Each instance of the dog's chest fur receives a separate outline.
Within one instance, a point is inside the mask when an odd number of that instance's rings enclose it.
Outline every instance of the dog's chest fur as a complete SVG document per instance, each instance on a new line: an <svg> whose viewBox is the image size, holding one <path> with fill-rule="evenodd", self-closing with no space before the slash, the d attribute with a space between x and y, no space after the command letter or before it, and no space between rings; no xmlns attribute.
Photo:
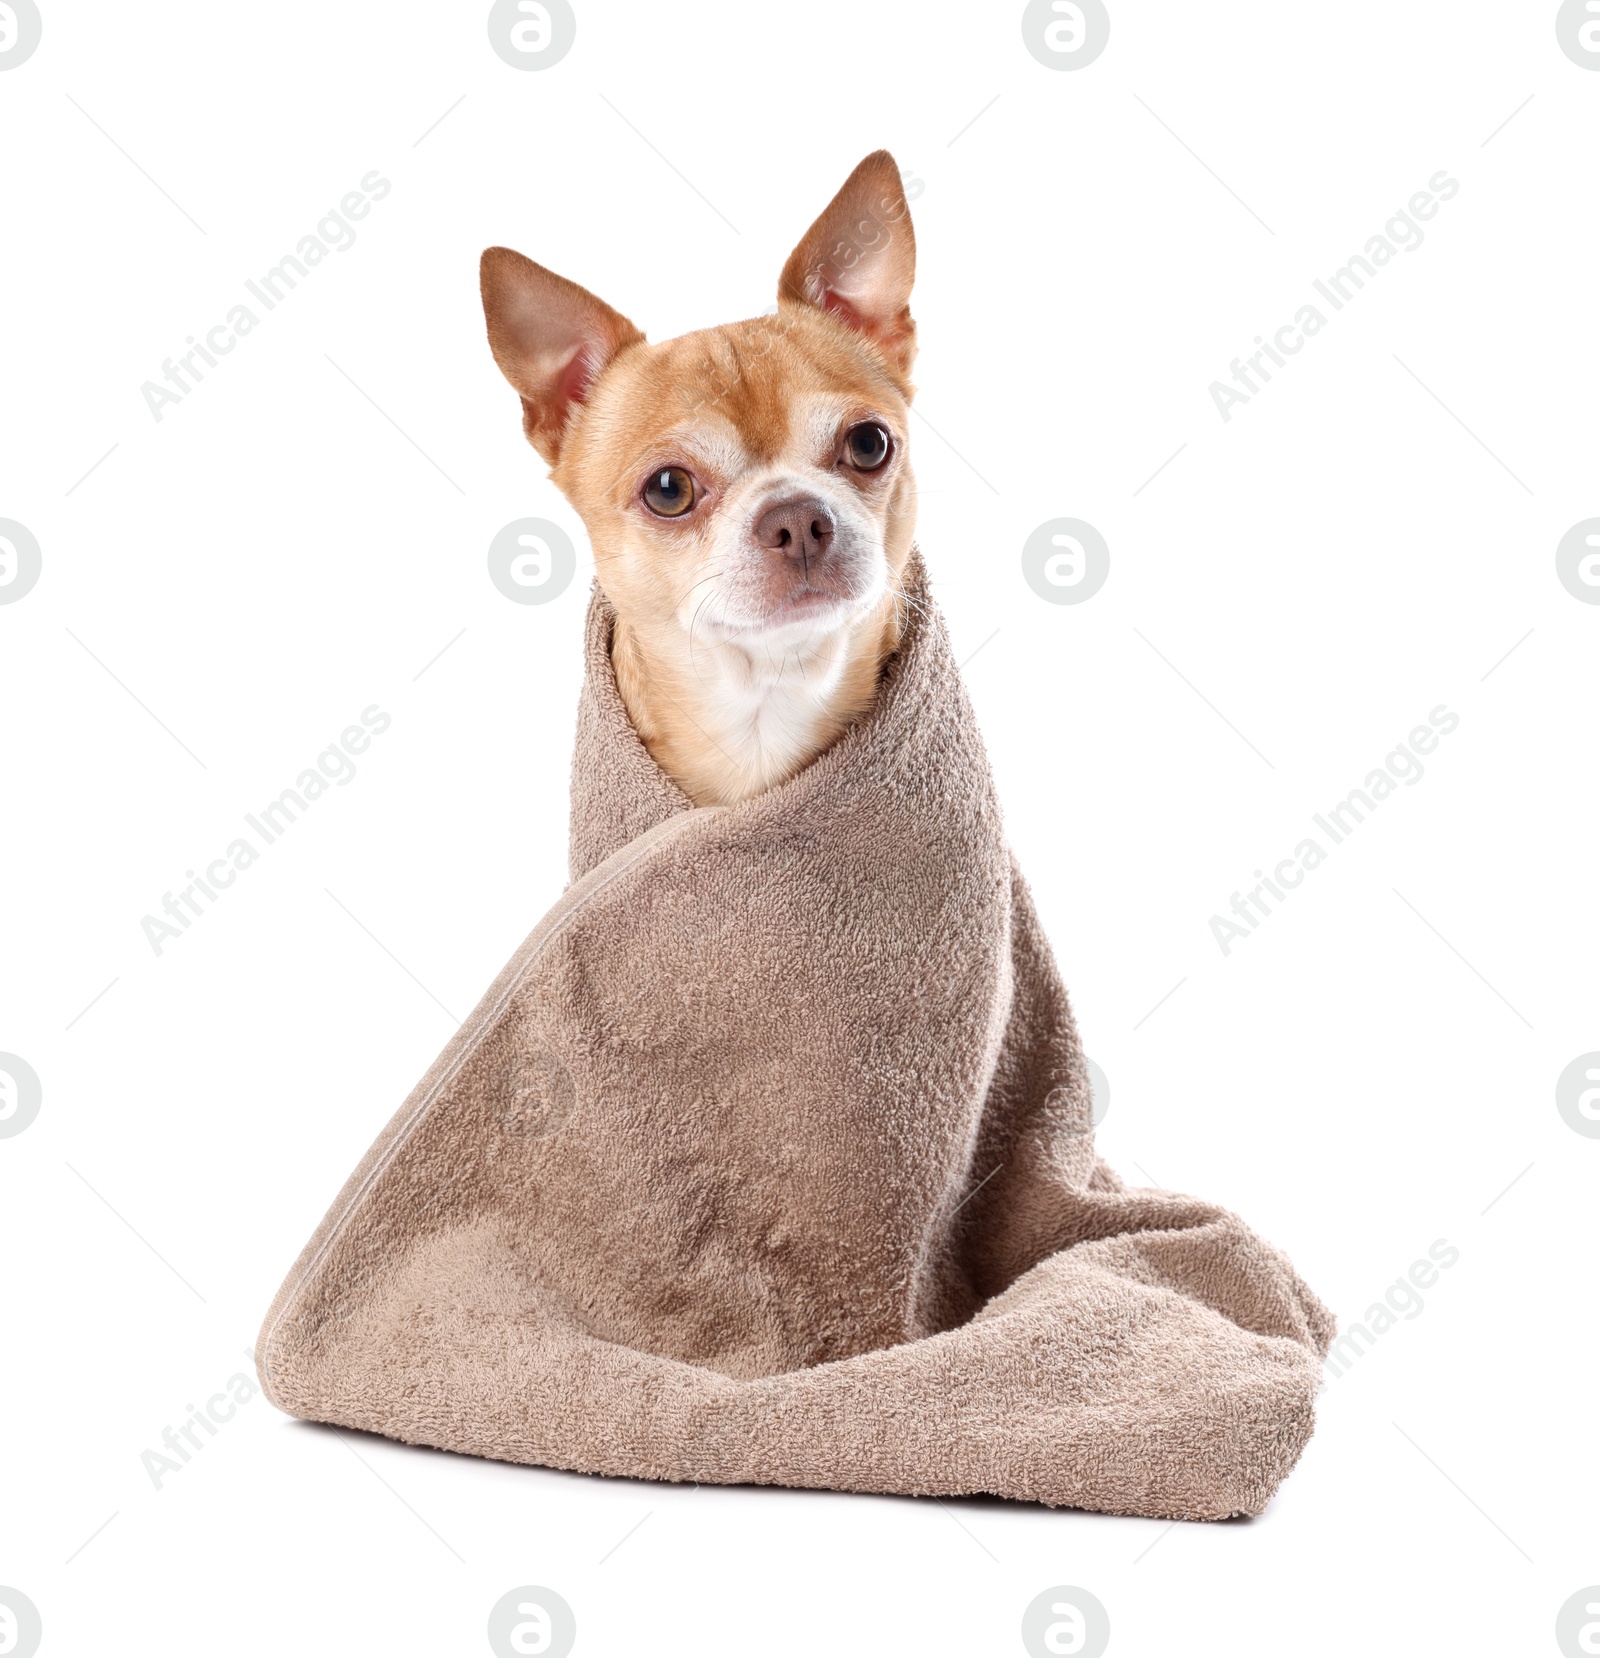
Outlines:
<svg viewBox="0 0 1600 1658"><path fill-rule="evenodd" d="M704 754L710 743L721 797L735 800L780 782L829 746L872 702L882 652L892 642L884 617L876 616L859 631L883 639L878 648L864 654L855 631L834 632L818 640L749 650L733 642L697 643L688 648L669 638L647 654L624 624L619 627L613 650L615 673L628 706L646 713L640 734L663 767L672 774L676 752Z"/></svg>

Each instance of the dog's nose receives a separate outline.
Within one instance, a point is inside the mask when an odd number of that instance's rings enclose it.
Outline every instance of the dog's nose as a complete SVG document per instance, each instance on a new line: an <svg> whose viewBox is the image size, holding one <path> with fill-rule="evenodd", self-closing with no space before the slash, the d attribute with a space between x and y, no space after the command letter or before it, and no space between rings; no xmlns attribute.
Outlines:
<svg viewBox="0 0 1600 1658"><path fill-rule="evenodd" d="M755 524L754 535L759 546L776 551L807 566L826 557L835 532L834 523L825 506L818 499L801 497L772 502L762 513Z"/></svg>

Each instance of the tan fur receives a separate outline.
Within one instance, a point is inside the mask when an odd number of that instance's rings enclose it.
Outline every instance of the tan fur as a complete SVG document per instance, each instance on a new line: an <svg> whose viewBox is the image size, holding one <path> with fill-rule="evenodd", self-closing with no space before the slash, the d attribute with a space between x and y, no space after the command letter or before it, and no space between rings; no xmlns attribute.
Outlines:
<svg viewBox="0 0 1600 1658"><path fill-rule="evenodd" d="M894 160L880 151L864 160L792 253L782 272L777 313L650 345L630 322L584 290L504 248L484 254L484 303L494 357L523 400L525 430L589 529L599 582L619 616L613 657L624 702L651 755L696 804L730 804L759 793L804 768L867 710L904 625L903 577L912 548L916 491L909 464L910 367L916 336L907 305L914 269L914 240ZM814 570L759 548L752 533L763 507L790 498L817 499L838 526L827 563ZM686 469L700 489L695 508L680 520L654 516L639 498L643 480L668 466ZM881 472L861 473L843 458L844 433L868 419L889 431L894 448Z"/></svg>

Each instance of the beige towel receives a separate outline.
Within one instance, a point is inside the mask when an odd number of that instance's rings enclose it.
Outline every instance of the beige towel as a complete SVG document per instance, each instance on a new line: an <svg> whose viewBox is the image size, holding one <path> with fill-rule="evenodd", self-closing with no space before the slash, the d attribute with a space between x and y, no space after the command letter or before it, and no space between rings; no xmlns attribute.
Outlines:
<svg viewBox="0 0 1600 1658"><path fill-rule="evenodd" d="M870 715L798 777L736 807L695 809L649 757L630 725L609 664L612 612L598 591L591 604L573 780L571 881L366 1155L278 1293L258 1344L267 1395L291 1414L475 1455L611 1475L905 1493L989 1493L1111 1512L1205 1520L1259 1512L1306 1444L1331 1318L1280 1253L1214 1204L1125 1184L1095 1156L1085 1067L1064 989L1004 835L983 744L918 566L909 628Z"/></svg>

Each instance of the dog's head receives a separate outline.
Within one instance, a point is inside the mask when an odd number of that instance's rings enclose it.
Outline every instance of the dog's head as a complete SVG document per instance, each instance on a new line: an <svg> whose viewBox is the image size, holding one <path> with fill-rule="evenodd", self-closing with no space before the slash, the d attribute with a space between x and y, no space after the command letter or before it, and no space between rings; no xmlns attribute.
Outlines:
<svg viewBox="0 0 1600 1658"><path fill-rule="evenodd" d="M526 434L589 529L601 585L620 615L650 634L789 650L819 641L877 607L910 556L915 494L907 452L915 330L907 308L914 274L914 237L897 167L886 151L866 157L800 242L782 270L776 313L650 345L632 323L587 291L506 248L485 251L480 272L490 345L500 369L522 398Z"/></svg>

